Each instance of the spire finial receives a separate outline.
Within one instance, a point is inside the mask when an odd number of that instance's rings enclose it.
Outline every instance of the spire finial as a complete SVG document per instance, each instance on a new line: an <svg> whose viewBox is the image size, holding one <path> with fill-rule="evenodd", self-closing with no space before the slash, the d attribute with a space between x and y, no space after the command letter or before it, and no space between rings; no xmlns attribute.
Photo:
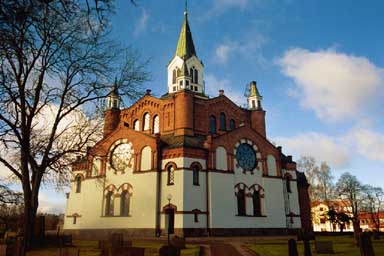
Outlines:
<svg viewBox="0 0 384 256"><path fill-rule="evenodd" d="M188 2L189 1L185 0L185 6L184 15L187 15L188 13Z"/></svg>

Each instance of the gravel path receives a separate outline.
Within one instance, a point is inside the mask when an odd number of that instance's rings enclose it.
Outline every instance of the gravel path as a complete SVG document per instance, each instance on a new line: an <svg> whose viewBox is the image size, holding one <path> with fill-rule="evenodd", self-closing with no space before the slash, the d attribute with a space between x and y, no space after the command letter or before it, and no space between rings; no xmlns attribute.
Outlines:
<svg viewBox="0 0 384 256"><path fill-rule="evenodd" d="M242 256L234 247L228 244L212 244L211 247L211 256Z"/></svg>

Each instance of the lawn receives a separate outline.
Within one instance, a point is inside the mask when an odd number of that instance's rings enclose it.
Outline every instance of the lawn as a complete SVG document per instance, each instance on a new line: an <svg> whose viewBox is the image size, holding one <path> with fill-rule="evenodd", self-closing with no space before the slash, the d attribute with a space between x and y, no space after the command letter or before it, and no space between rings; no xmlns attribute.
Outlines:
<svg viewBox="0 0 384 256"><path fill-rule="evenodd" d="M286 256L288 253L288 245L287 240L264 240L266 241L261 241L254 244L249 244L249 248L257 253L261 256ZM333 242L335 253L337 255L360 256L359 248L355 246L353 242L353 238L349 236L344 236L342 237L317 237L316 239L320 241L328 241L332 240ZM384 240L372 240L373 246L374 247L375 255L384 255ZM299 255L304 255L304 247L302 242L297 242ZM326 256L328 254L315 254L314 241L311 241L312 255L322 255Z"/></svg>
<svg viewBox="0 0 384 256"><path fill-rule="evenodd" d="M98 241L93 241L75 240L74 245L80 249L80 256L100 256L100 251L98 248ZM145 256L158 256L159 254L158 252L160 248L164 243L160 242L137 241L133 240L133 246L138 247L145 248ZM34 250L27 253L27 256L57 256L57 247L46 247ZM187 248L181 251L181 256L199 256L199 246L193 245L186 245Z"/></svg>

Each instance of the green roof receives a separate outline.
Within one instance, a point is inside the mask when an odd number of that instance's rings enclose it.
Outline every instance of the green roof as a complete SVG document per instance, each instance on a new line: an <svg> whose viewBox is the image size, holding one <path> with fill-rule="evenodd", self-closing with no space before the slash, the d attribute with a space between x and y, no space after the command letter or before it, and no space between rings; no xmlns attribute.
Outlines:
<svg viewBox="0 0 384 256"><path fill-rule="evenodd" d="M256 96L260 98L262 98L262 97L259 92L257 87L256 82L252 81L250 87L250 94L249 96L251 97Z"/></svg>
<svg viewBox="0 0 384 256"><path fill-rule="evenodd" d="M192 33L191 33L188 21L187 12L185 12L184 15L184 19L179 37L179 38L176 51L176 55L186 60L193 56L196 56L195 46L194 45L192 37Z"/></svg>

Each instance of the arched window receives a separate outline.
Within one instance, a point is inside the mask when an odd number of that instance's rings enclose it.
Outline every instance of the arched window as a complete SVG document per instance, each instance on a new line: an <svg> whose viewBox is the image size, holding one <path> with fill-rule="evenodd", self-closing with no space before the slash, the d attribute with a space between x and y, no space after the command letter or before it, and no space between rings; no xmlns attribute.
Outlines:
<svg viewBox="0 0 384 256"><path fill-rule="evenodd" d="M149 113L145 113L143 119L143 130L145 131L150 129L150 115Z"/></svg>
<svg viewBox="0 0 384 256"><path fill-rule="evenodd" d="M169 165L167 168L167 185L174 185L174 167L173 165Z"/></svg>
<svg viewBox="0 0 384 256"><path fill-rule="evenodd" d="M245 190L243 189L239 189L237 193L237 201L238 215L240 216L244 216L246 215L246 211L245 196Z"/></svg>
<svg viewBox="0 0 384 256"><path fill-rule="evenodd" d="M193 185L199 185L199 176L200 168L196 163L195 166L194 164L192 168L193 174Z"/></svg>
<svg viewBox="0 0 384 256"><path fill-rule="evenodd" d="M211 134L215 134L216 132L216 117L213 115L211 115L210 118L210 132Z"/></svg>
<svg viewBox="0 0 384 256"><path fill-rule="evenodd" d="M235 121L236 120L232 119L230 121L230 130L234 130L235 128Z"/></svg>
<svg viewBox="0 0 384 256"><path fill-rule="evenodd" d="M195 83L194 80L193 74L193 70L194 69L190 68L190 73L189 73L191 78L191 82L194 83Z"/></svg>
<svg viewBox="0 0 384 256"><path fill-rule="evenodd" d="M76 193L80 193L81 191L81 184L82 180L81 176L77 176L75 180L76 182Z"/></svg>
<svg viewBox="0 0 384 256"><path fill-rule="evenodd" d="M135 120L133 124L134 130L139 131L140 129L140 124L139 120Z"/></svg>
<svg viewBox="0 0 384 256"><path fill-rule="evenodd" d="M225 131L226 129L226 117L224 113L220 113L220 130Z"/></svg>
<svg viewBox="0 0 384 256"><path fill-rule="evenodd" d="M291 190L291 177L290 175L286 175L285 177L286 181L286 189L288 193L289 193L293 192Z"/></svg>
<svg viewBox="0 0 384 256"><path fill-rule="evenodd" d="M126 190L122 192L120 198L120 215L123 216L129 216L130 208L130 195L128 191Z"/></svg>
<svg viewBox="0 0 384 256"><path fill-rule="evenodd" d="M261 216L261 203L260 190L255 190L252 195L253 203L253 212L254 216Z"/></svg>
<svg viewBox="0 0 384 256"><path fill-rule="evenodd" d="M172 83L175 84L176 84L177 70L175 69L173 70Z"/></svg>
<svg viewBox="0 0 384 256"><path fill-rule="evenodd" d="M111 191L109 191L106 196L105 207L105 215L108 216L113 216L114 214L114 203L113 192Z"/></svg>
<svg viewBox="0 0 384 256"><path fill-rule="evenodd" d="M160 119L158 115L156 115L153 120L153 133L156 134L160 132Z"/></svg>
<svg viewBox="0 0 384 256"><path fill-rule="evenodd" d="M199 70L195 69L194 76L194 83L197 84L198 84L198 71Z"/></svg>

